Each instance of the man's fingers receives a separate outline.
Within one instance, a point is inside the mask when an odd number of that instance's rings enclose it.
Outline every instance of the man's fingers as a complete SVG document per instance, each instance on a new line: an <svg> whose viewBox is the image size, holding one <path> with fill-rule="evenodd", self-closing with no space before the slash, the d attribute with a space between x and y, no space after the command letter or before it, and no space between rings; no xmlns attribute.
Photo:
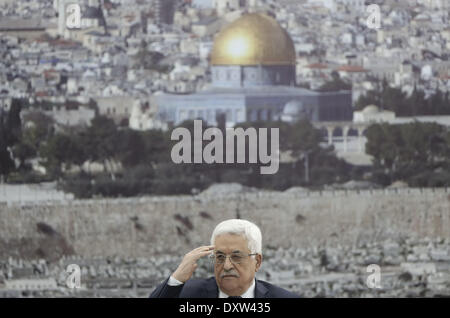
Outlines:
<svg viewBox="0 0 450 318"><path fill-rule="evenodd" d="M209 254L214 250L214 246L210 245L211 246L202 246L195 249L186 254L181 263L173 275L177 279L182 282L189 280L195 270L198 266L197 261L200 258Z"/></svg>
<svg viewBox="0 0 450 318"><path fill-rule="evenodd" d="M193 260L195 261L204 256L209 254L213 251L214 247L215 246L203 246L193 250L187 254L186 255L186 260Z"/></svg>
<svg viewBox="0 0 450 318"><path fill-rule="evenodd" d="M214 248L214 246L201 246L203 247L199 247L195 249L188 253L191 254L196 254L200 252L206 251L210 251L209 252L213 250Z"/></svg>
<svg viewBox="0 0 450 318"><path fill-rule="evenodd" d="M209 250L212 250L214 247L214 245L209 245L211 246L202 246L195 249L193 251Z"/></svg>
<svg viewBox="0 0 450 318"><path fill-rule="evenodd" d="M212 251L210 250L208 251L201 252L198 254L200 254L202 258L203 256L211 254Z"/></svg>
<svg viewBox="0 0 450 318"><path fill-rule="evenodd" d="M194 259L197 260L200 258L210 254L211 252L211 250L207 251L205 251L199 252L194 255Z"/></svg>

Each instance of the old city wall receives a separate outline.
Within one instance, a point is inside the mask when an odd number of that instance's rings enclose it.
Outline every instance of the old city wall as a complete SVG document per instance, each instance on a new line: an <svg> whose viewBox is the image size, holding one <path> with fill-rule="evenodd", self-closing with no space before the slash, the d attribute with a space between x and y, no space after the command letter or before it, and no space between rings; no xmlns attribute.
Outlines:
<svg viewBox="0 0 450 318"><path fill-rule="evenodd" d="M450 237L450 189L391 189L364 191L335 191L300 193L261 192L217 197L201 195L197 196L163 197L108 200L96 200L72 201L34 205L0 205L0 258L11 257L34 258L39 257L54 258L66 253L73 253L87 257L104 256L142 257L159 254L183 254L191 248L209 243L210 232L219 221L236 217L238 212L241 218L252 220L261 227L263 234L263 245L278 247L351 244L361 241L374 241L402 237Z"/></svg>

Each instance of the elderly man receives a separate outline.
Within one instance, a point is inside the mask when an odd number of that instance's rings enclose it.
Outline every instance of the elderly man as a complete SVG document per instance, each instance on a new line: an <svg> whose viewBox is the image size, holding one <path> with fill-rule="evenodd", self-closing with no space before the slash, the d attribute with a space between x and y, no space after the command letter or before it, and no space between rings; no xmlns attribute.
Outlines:
<svg viewBox="0 0 450 318"><path fill-rule="evenodd" d="M218 224L211 235L211 245L199 247L186 254L181 263L172 275L156 288L150 297L155 298L259 298L290 298L298 296L286 290L263 281L254 278L262 263L262 238L260 229L254 224L246 220L231 219ZM190 280L197 266L197 260L207 255L211 256L215 261L214 270L215 276L208 279Z"/></svg>

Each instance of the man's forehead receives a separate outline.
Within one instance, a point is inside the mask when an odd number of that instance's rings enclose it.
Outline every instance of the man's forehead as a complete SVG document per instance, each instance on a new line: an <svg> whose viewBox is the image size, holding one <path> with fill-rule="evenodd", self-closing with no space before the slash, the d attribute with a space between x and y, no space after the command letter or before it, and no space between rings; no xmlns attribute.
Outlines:
<svg viewBox="0 0 450 318"><path fill-rule="evenodd" d="M214 245L216 250L225 248L230 249L234 251L242 251L246 249L247 249L248 245L247 239L243 235L235 234L220 234L222 235L218 235L215 239Z"/></svg>

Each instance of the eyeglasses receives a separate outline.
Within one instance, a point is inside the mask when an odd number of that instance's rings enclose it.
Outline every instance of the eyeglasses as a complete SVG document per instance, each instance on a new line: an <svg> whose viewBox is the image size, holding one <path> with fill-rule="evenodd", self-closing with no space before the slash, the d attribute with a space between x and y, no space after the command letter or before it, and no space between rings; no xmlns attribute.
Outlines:
<svg viewBox="0 0 450 318"><path fill-rule="evenodd" d="M229 258L232 264L239 264L243 262L244 260L245 259L250 256L259 255L256 253L253 254L246 254L248 255L240 254L232 254L228 256L229 255L221 254L214 254L210 255L210 259L214 261L215 261L216 264L223 264L225 263L227 258Z"/></svg>

